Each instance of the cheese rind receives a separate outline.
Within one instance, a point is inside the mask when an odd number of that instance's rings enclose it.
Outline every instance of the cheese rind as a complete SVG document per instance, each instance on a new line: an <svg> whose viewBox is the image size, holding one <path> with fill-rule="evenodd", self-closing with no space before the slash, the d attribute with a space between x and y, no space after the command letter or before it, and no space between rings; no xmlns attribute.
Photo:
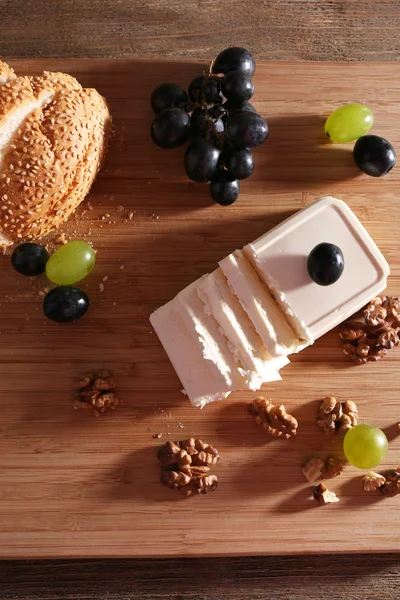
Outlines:
<svg viewBox="0 0 400 600"><path fill-rule="evenodd" d="M266 283L295 330L306 339L316 339L356 312L385 289L387 277L390 273L389 266L375 243L352 211L343 201L330 197L324 197L300 211L243 249L246 255ZM340 247L344 256L344 270L337 282L329 286L320 286L313 281L307 272L307 258L312 249L321 242L332 243Z"/></svg>
<svg viewBox="0 0 400 600"><path fill-rule="evenodd" d="M294 312L286 296L279 287L279 284L269 272L265 268L262 261L254 248L253 244L248 244L243 249L245 255L269 290L272 296L276 301L284 314L286 319L296 333L299 339L304 341L297 346L295 351L298 352L314 342L314 339L311 332L304 321Z"/></svg>
<svg viewBox="0 0 400 600"><path fill-rule="evenodd" d="M237 250L221 261L219 264L231 288L249 317L267 349L269 353L273 358L290 354L297 351L298 346L303 343L295 333L287 321L280 307L247 259L243 251Z"/></svg>
<svg viewBox="0 0 400 600"><path fill-rule="evenodd" d="M243 366L239 369L249 383L250 390L258 390L264 382L276 381L281 379L278 370L290 361L287 359L281 360L272 359L256 330L235 294L231 290L221 268L199 280L197 289L199 296L204 304L206 313L212 315L218 323L221 329L228 340L228 344L237 362Z"/></svg>

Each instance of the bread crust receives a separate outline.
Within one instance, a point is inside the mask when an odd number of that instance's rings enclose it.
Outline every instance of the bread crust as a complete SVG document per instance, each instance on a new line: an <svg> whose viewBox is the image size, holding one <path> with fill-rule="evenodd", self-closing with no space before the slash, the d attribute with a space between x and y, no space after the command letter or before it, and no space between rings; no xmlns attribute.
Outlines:
<svg viewBox="0 0 400 600"><path fill-rule="evenodd" d="M0 87L0 141L2 126L9 124L13 111L33 108L16 130L3 152L0 168L0 246L19 241L33 239L38 240L65 221L86 196L97 174L105 155L110 127L110 114L105 100L95 89L83 89L73 77L60 73L44 73L39 77L17 77Z"/></svg>

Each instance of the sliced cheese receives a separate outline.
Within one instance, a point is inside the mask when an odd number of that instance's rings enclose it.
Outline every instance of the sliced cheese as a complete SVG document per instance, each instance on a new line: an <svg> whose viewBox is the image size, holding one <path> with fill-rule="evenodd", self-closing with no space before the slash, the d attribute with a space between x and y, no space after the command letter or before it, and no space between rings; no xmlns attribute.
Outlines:
<svg viewBox="0 0 400 600"><path fill-rule="evenodd" d="M279 306L246 257L243 251L237 250L221 261L219 264L231 288L249 317L269 353L273 358L287 355L296 351L302 343L297 335L287 321Z"/></svg>
<svg viewBox="0 0 400 600"><path fill-rule="evenodd" d="M197 289L200 297L204 304L206 313L214 317L229 342L229 346L237 362L243 366L239 369L248 382L250 389L257 390L261 387L262 383L280 380L279 369L290 361L286 358L272 359L246 312L229 286L226 278L220 268L199 281Z"/></svg>
<svg viewBox="0 0 400 600"><path fill-rule="evenodd" d="M222 334L216 320L204 311L204 305L197 294L197 286L198 282L194 282L180 293L170 302L154 312L151 316L150 320L172 363L192 404L201 407L210 402L225 398L234 390L249 388L249 384L241 373L225 338Z"/></svg>

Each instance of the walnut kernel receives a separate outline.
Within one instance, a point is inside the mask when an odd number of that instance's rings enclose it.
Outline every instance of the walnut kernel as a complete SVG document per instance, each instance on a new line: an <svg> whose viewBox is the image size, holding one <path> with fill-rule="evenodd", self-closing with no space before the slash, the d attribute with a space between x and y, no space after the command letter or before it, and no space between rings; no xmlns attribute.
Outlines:
<svg viewBox="0 0 400 600"><path fill-rule="evenodd" d="M96 417L108 410L114 410L119 403L118 397L115 391L115 382L110 372L105 370L97 374L91 374L82 378L77 385L78 397L72 404L75 409L85 410L93 413Z"/></svg>
<svg viewBox="0 0 400 600"><path fill-rule="evenodd" d="M382 475L372 471L369 471L363 478L363 487L364 491L369 492L374 491L381 487L386 482L386 478Z"/></svg>
<svg viewBox="0 0 400 600"><path fill-rule="evenodd" d="M333 457L330 457L325 460L324 469L322 474L324 479L329 479L334 478L341 475L343 471L343 466L340 461Z"/></svg>
<svg viewBox="0 0 400 600"><path fill-rule="evenodd" d="M400 329L400 298L383 296L373 300L363 311L364 321L351 320L345 323L342 327L340 333L343 353L348 356L357 364L365 364L366 362L379 360L386 355L388 350L400 345L399 331Z"/></svg>
<svg viewBox="0 0 400 600"><path fill-rule="evenodd" d="M314 483L322 479L322 474L324 467L324 461L318 458L310 458L305 464L302 471L305 476L310 483Z"/></svg>
<svg viewBox="0 0 400 600"><path fill-rule="evenodd" d="M380 488L381 494L387 497L393 497L400 494L400 467L397 468L386 473L386 481Z"/></svg>
<svg viewBox="0 0 400 600"><path fill-rule="evenodd" d="M319 485L313 488L313 496L316 501L321 505L326 505L324 504L339 502L339 499L334 492L329 491L324 484L320 483Z"/></svg>
<svg viewBox="0 0 400 600"><path fill-rule="evenodd" d="M342 474L343 466L341 462L335 458L331 457L328 458L324 461L315 457L308 460L305 464L302 470L303 473L310 483L315 483L322 480L336 477Z"/></svg>
<svg viewBox="0 0 400 600"><path fill-rule="evenodd" d="M318 426L328 435L343 434L357 424L358 414L357 408L354 402L350 401L341 402L332 396L328 396L323 401L320 407L317 422Z"/></svg>
<svg viewBox="0 0 400 600"><path fill-rule="evenodd" d="M250 413L256 415L256 423L260 425L265 429L267 433L275 437L282 437L286 439L296 435L298 424L297 420L291 415L287 413L283 405L274 405L271 400L266 399L262 397L254 399L248 409Z"/></svg>
<svg viewBox="0 0 400 600"><path fill-rule="evenodd" d="M210 470L210 465L215 465L219 459L219 453L215 448L199 439L191 438L178 442L173 442L169 441L159 448L157 454L159 460L161 464L161 482L171 488L176 488L185 496L190 496L195 493L200 494L204 494L216 489L217 485L217 476L209 474Z"/></svg>

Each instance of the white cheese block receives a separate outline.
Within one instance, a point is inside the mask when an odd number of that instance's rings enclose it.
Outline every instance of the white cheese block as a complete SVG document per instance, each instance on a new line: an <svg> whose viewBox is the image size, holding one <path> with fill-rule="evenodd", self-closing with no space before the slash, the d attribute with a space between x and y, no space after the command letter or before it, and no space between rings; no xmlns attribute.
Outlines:
<svg viewBox="0 0 400 600"><path fill-rule="evenodd" d="M245 253L269 288L299 336L310 340L318 338L356 312L385 289L390 271L387 263L377 246L353 212L343 201L330 197L324 197L286 220L251 244L244 248ZM320 286L312 280L307 271L307 258L312 249L322 242L334 243L342 250L344 257L344 270L337 282L328 286Z"/></svg>
<svg viewBox="0 0 400 600"><path fill-rule="evenodd" d="M193 405L201 407L210 402L225 398L234 390L249 389L249 384L239 370L238 365L216 320L205 312L203 303L197 294L197 280L181 292L170 302L157 310L151 315L150 320L181 381L185 391Z"/></svg>
<svg viewBox="0 0 400 600"><path fill-rule="evenodd" d="M219 264L231 288L253 324L269 353L273 358L287 355L297 351L304 343L294 331L286 319L282 310L247 258L243 251L237 250L221 261Z"/></svg>
<svg viewBox="0 0 400 600"><path fill-rule="evenodd" d="M280 368L290 361L285 357L272 359L256 330L235 294L231 290L221 269L220 268L199 281L197 290L200 298L204 302L206 313L213 316L218 323L222 331L228 340L230 348L237 362L241 366L240 371L248 382L250 389L258 390L264 382L276 381L281 379L278 372Z"/></svg>

